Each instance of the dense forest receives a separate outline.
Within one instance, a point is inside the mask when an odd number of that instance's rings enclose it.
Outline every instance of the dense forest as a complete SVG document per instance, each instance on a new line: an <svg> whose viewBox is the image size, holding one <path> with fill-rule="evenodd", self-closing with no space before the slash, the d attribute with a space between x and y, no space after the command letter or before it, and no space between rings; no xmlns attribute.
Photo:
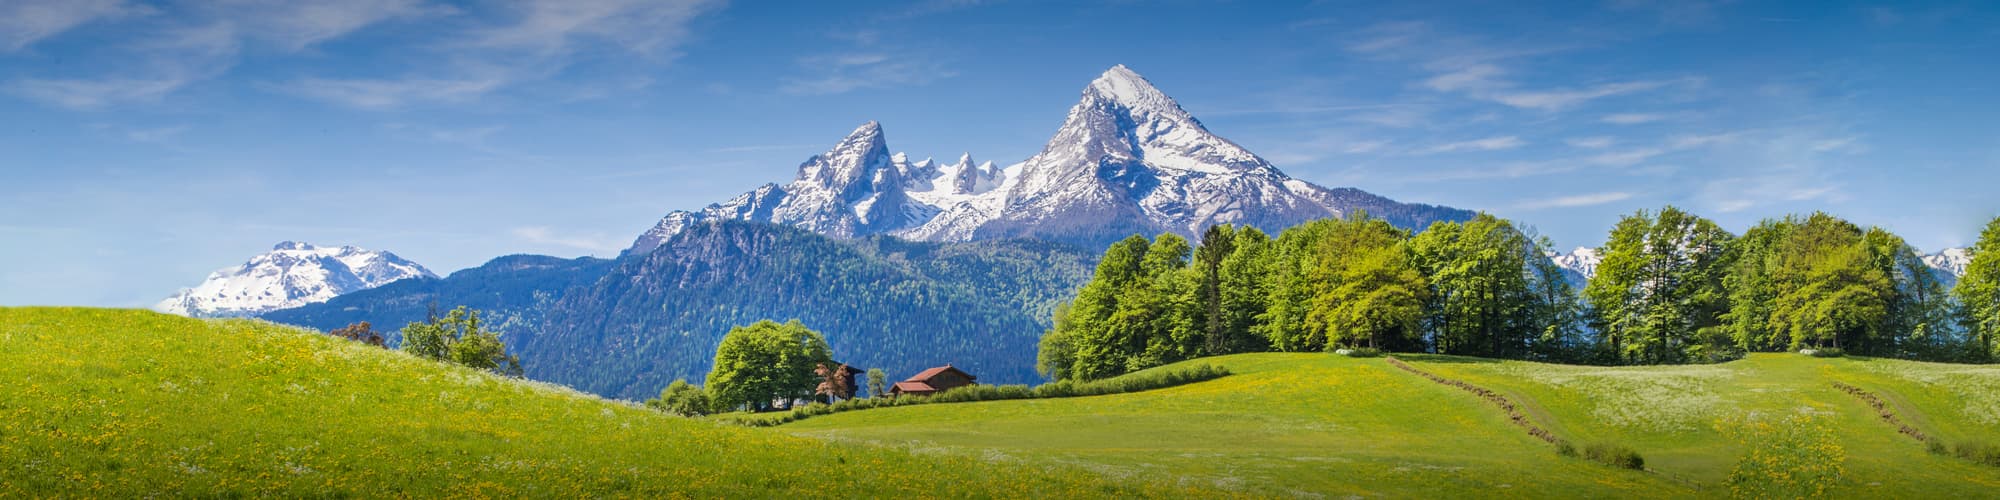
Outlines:
<svg viewBox="0 0 2000 500"><path fill-rule="evenodd" d="M1624 216L1609 234L1596 275L1579 291L1548 258L1550 242L1485 213L1465 222L1439 222L1416 234L1363 214L1302 224L1272 238L1254 228L1219 225L1208 230L1197 245L1170 233L1150 240L1137 235L1112 245L1074 301L1056 310L1038 351L1038 369L1055 379L1098 379L1195 357L1254 351L1403 351L1594 364L1652 364L1724 361L1748 352L1800 350L1825 355L1844 353L1940 361L1985 362L1999 355L1993 332L2000 331L2000 252L2000 219L1985 230L1966 276L1951 290L1904 240L1880 228L1864 228L1825 213L1768 220L1737 236L1705 219L1671 207Z"/></svg>
<svg viewBox="0 0 2000 500"><path fill-rule="evenodd" d="M509 347L518 349L529 377L565 384L601 394L638 399L654 396L673 379L700 382L713 364L721 338L733 327L767 319L798 320L806 327L824 333L835 360L858 367L884 369L894 379L928 368L950 363L978 375L982 382L1017 383L1038 380L1033 365L1037 339L1054 307L1090 277L1090 255L1067 245L1027 241L989 241L962 243L909 242L883 236L838 240L791 227L745 222L696 225L648 255L626 257L593 285L569 292L548 309L544 324L507 339Z"/></svg>
<svg viewBox="0 0 2000 500"><path fill-rule="evenodd" d="M459 305L482 311L488 327L501 332L524 332L543 323L546 312L568 290L592 285L612 267L614 261L587 257L571 259L532 255L510 255L493 259L480 266L455 272L444 278L414 278L401 280L375 288L342 295L326 302L263 313L261 319L327 331L364 321L383 326L396 326L425 321ZM383 331L388 345L401 345L403 331Z"/></svg>

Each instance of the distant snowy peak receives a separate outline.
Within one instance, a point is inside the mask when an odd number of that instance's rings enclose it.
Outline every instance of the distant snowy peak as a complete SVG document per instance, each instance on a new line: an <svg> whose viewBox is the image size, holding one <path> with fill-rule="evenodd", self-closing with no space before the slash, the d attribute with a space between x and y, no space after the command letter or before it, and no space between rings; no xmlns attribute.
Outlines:
<svg viewBox="0 0 2000 500"><path fill-rule="evenodd" d="M1000 167L990 162L976 163L968 153L949 165L890 152L880 123L865 123L824 154L814 156L800 166L796 180L784 185L772 184L700 210L672 212L634 242L628 253L648 254L691 225L714 220L737 219L792 225L837 238L882 234L923 241L1030 238L1098 246L1135 233L1172 232L1193 238L1214 223L1248 224L1275 231L1305 221L1363 210L1406 227L1421 228L1436 220L1465 220L1473 213L1444 207L1404 204L1353 189L1330 189L1288 177L1262 158L1211 132L1177 103L1137 73L1121 65L1108 70L1083 88L1079 100L1040 152L1021 163Z"/></svg>
<svg viewBox="0 0 2000 500"><path fill-rule="evenodd" d="M436 277L433 273L419 265L385 251L370 251L351 246L319 247L307 243L287 241L278 244L269 252L258 255L241 265L215 271L196 287L184 289L156 305L154 309L168 313L198 317L246 316L269 311L325 301L342 294L375 287L409 277Z"/></svg>
<svg viewBox="0 0 2000 500"><path fill-rule="evenodd" d="M1921 258L1925 264L1934 269L1947 274L1954 278L1962 277L1971 261L1970 248L1948 248L1936 253L1922 256Z"/></svg>
<svg viewBox="0 0 2000 500"><path fill-rule="evenodd" d="M1550 257L1553 262L1570 274L1572 283L1583 283L1594 277L1597 268L1603 259L1597 248L1579 247L1568 253L1554 253Z"/></svg>

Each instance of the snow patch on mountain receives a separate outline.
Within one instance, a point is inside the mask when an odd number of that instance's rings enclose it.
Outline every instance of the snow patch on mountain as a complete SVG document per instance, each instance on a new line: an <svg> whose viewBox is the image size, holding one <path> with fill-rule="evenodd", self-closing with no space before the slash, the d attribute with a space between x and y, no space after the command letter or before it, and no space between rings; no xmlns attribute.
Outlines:
<svg viewBox="0 0 2000 500"><path fill-rule="evenodd" d="M421 266L385 251L370 251L351 246L319 247L307 243L286 241L278 244L271 251L254 257L241 265L215 271L196 287L183 289L153 307L161 312L196 317L221 317L244 316L325 301L342 294L375 287L406 278L417 277L436 278L433 273Z"/></svg>
<svg viewBox="0 0 2000 500"><path fill-rule="evenodd" d="M1137 73L1121 65L1108 70L1082 90L1081 98L1039 154L1005 168L964 155L949 165L889 151L879 122L865 123L825 153L807 159L792 183L767 185L733 199L698 210L672 212L634 242L628 253L647 254L694 223L730 219L786 224L840 238L882 234L923 241L1032 238L1096 245L1135 233L1171 232L1193 238L1214 223L1249 224L1273 231L1316 218L1337 217L1357 208L1415 228L1434 220L1463 220L1472 212L1433 206L1403 204L1353 189L1330 189L1288 177L1261 157L1211 132L1177 103Z"/></svg>
<svg viewBox="0 0 2000 500"><path fill-rule="evenodd" d="M1948 248L1939 252L1922 256L1921 258L1925 264L1934 269L1949 274L1954 278L1962 277L1971 260L1970 248Z"/></svg>
<svg viewBox="0 0 2000 500"><path fill-rule="evenodd" d="M1597 268L1603 257L1597 249L1586 247L1579 247L1567 253L1552 253L1549 257L1557 266L1563 269L1572 283L1580 286L1594 277Z"/></svg>

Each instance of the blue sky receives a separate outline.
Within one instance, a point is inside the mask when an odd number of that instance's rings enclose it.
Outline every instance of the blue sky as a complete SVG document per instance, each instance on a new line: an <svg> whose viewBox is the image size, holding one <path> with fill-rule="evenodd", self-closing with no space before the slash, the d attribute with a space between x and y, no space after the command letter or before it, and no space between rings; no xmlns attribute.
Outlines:
<svg viewBox="0 0 2000 500"><path fill-rule="evenodd" d="M510 253L611 256L669 210L698 207L792 175L797 165L867 119L883 122L892 150L1013 163L1037 152L1089 79L1121 62L1144 74L1212 128L1301 178L1329 186L1353 186L1395 198L1490 211L1534 227L1565 246L1596 245L1619 215L1672 202L1739 230L1762 218L1818 209L1894 230L1925 250L1970 243L1982 223L2000 211L2000 8L1989 2L1684 1L1495 2L724 2L688 0L392 0L280 1L0 0L0 304L146 305L286 239L390 250L444 273Z"/></svg>

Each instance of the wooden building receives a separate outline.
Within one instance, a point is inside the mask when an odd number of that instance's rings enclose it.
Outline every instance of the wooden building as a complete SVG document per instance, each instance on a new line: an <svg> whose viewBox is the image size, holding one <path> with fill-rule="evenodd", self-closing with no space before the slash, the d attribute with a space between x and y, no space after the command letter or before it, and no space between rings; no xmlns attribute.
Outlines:
<svg viewBox="0 0 2000 500"><path fill-rule="evenodd" d="M895 383L890 390L892 395L930 395L954 388L976 384L975 376L947 364L941 367L930 368L904 381Z"/></svg>

